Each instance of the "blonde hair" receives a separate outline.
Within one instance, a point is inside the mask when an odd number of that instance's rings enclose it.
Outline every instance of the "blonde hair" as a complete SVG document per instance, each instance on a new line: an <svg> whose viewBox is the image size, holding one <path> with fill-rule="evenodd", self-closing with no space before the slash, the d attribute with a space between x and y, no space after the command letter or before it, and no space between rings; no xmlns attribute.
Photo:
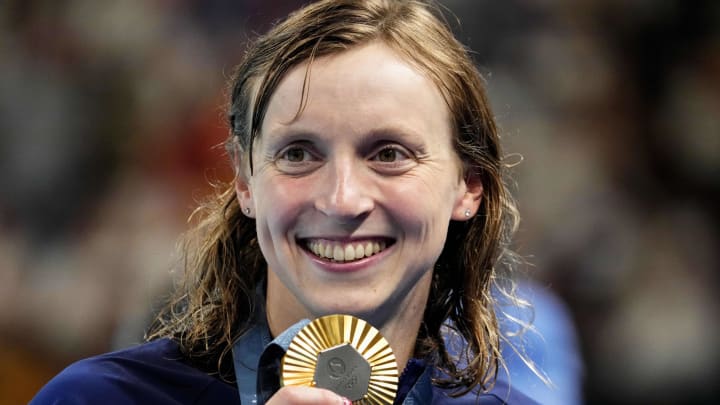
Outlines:
<svg viewBox="0 0 720 405"><path fill-rule="evenodd" d="M500 362L500 338L491 290L498 273L512 256L507 248L518 221L516 206L503 180L506 172L496 127L485 93L482 78L466 50L453 36L437 8L421 1L383 0L327 0L314 3L292 14L249 47L232 80L228 119L231 131L227 144L234 161L241 154L250 154L272 94L285 74L300 63L309 61L308 73L314 58L338 52L373 41L381 41L429 77L440 90L448 106L454 125L454 147L464 165L465 175L480 179L484 188L479 214L466 222L451 222L444 248L436 263L433 282L416 348L416 354L429 358L449 377L434 382L464 392L478 386L486 390L496 376ZM232 185L228 184L215 198L198 209L201 220L185 239L185 277L169 307L161 312L148 335L149 339L167 336L174 338L190 361L209 372L217 372L232 379L232 360L228 354L235 339L250 326L255 305L255 288L265 277L266 266L257 242L254 220L242 215ZM451 356L445 346L442 328L449 323L467 342L466 365Z"/></svg>

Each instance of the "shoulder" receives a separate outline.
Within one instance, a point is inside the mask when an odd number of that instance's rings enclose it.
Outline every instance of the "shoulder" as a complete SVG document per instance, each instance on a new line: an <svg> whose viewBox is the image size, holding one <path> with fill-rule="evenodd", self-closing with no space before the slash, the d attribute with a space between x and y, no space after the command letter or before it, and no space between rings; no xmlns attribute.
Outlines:
<svg viewBox="0 0 720 405"><path fill-rule="evenodd" d="M574 327L568 310L559 298L546 288L528 281L518 281L517 296L531 304L530 308L520 308L513 305L497 305L496 312L501 334L506 337L500 344L505 367L500 367L494 387L487 393L479 395L472 392L459 397L449 397L449 391L435 388L435 403L523 404L547 403L558 404L574 404L581 403L581 387L582 365ZM460 358L462 363L466 360L463 353L467 343L451 326L443 329L443 335L446 346L451 355ZM505 302L501 294L494 289L493 294L499 302ZM552 384L546 384L534 369L550 380ZM531 328L525 331L518 321L530 324ZM528 366L527 359L534 367Z"/></svg>
<svg viewBox="0 0 720 405"><path fill-rule="evenodd" d="M480 393L475 389L461 396L452 396L452 391L435 386L433 388L432 405L438 405L448 404L459 405L465 404L482 405L536 405L540 403L516 389L512 389L503 381L497 381L490 392Z"/></svg>
<svg viewBox="0 0 720 405"><path fill-rule="evenodd" d="M501 343L501 348L506 367L499 370L498 379L542 403L573 404L582 403L582 389L583 365L576 330L568 308L552 291L541 285L527 281L518 283L518 296L532 304L532 310L524 310L516 307L508 306L498 310L498 322L507 340ZM544 383L527 363L526 359L532 362L535 368L551 382L549 384ZM531 328L523 331L516 320L530 324Z"/></svg>
<svg viewBox="0 0 720 405"><path fill-rule="evenodd" d="M134 403L179 404L212 403L219 402L227 403L239 402L236 388L202 372L184 362L177 344L168 339L161 339L125 350L109 353L79 361L69 366L54 378L37 394L30 404L82 404L101 403L105 405Z"/></svg>

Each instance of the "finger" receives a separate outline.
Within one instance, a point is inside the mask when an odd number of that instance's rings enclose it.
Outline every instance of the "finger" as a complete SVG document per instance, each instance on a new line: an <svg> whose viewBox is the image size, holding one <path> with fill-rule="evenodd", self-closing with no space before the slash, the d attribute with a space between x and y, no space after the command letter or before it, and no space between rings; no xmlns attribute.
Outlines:
<svg viewBox="0 0 720 405"><path fill-rule="evenodd" d="M286 386L277 391L270 399L266 405L279 405L283 404L304 405L318 404L331 405L352 405L350 400L325 389L301 386Z"/></svg>

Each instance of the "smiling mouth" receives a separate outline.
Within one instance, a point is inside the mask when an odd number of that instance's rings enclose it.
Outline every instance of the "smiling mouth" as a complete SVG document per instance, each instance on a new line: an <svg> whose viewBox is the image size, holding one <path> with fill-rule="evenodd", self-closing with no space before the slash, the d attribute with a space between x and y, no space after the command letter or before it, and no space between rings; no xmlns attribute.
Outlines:
<svg viewBox="0 0 720 405"><path fill-rule="evenodd" d="M356 261L375 255L381 252L391 245L392 241L378 240L372 240L344 243L325 240L306 240L303 244L309 252L321 259L344 263Z"/></svg>

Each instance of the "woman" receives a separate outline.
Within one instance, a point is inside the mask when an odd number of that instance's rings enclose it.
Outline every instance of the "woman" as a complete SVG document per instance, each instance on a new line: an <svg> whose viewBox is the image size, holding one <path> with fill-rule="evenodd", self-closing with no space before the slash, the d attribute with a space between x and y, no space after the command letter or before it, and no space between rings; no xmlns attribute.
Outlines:
<svg viewBox="0 0 720 405"><path fill-rule="evenodd" d="M434 9L419 1L373 0L331 0L314 3L288 17L250 47L234 76L228 116L231 132L227 145L236 169L236 180L216 200L201 208L202 219L187 238L185 279L176 297L151 328L147 345L81 362L58 375L34 400L44 404L59 398L104 402L191 403L217 402L320 403L348 403L347 399L325 389L277 385L276 366L286 346L276 342L297 331L296 322L335 313L352 314L377 327L389 341L402 374L395 403L426 403L449 400L526 401L520 392L504 391L502 395L490 392L500 364L500 337L490 292L510 254L505 249L518 220L515 206L503 183L504 167L497 131L484 92L481 78L463 46L457 42ZM456 331L464 348L458 351L447 346L448 327Z"/></svg>

